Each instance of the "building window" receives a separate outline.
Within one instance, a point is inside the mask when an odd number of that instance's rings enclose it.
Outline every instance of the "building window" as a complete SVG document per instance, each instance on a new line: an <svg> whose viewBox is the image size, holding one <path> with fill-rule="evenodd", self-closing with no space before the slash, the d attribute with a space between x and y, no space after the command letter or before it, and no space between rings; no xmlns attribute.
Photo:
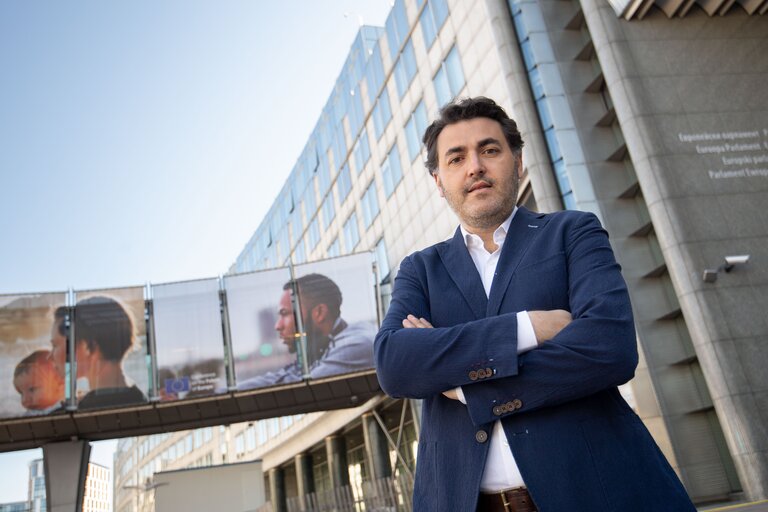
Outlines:
<svg viewBox="0 0 768 512"><path fill-rule="evenodd" d="M327 252L327 256L330 257L336 257L340 256L340 245L338 237L336 237L331 243L328 248Z"/></svg>
<svg viewBox="0 0 768 512"><path fill-rule="evenodd" d="M403 42L407 36L409 31L409 26L404 0L396 0L388 17L385 23L385 28L387 35L387 39L392 60L396 58L400 48Z"/></svg>
<svg viewBox="0 0 768 512"><path fill-rule="evenodd" d="M454 46L441 64L440 68L436 74L433 81L438 102L440 106L447 104L450 100L457 96L464 86L465 81L459 55L456 47Z"/></svg>
<svg viewBox="0 0 768 512"><path fill-rule="evenodd" d="M394 75L399 97L402 98L416 74L417 68L416 60L413 48L412 42L409 38L394 68Z"/></svg>
<svg viewBox="0 0 768 512"><path fill-rule="evenodd" d="M348 164L345 164L339 173L336 184L337 188L339 202L342 204L348 195L352 187L351 181L350 170Z"/></svg>
<svg viewBox="0 0 768 512"><path fill-rule="evenodd" d="M381 238L376 245L375 250L375 254L380 282L384 283L389 280L390 269L385 242L384 238Z"/></svg>
<svg viewBox="0 0 768 512"><path fill-rule="evenodd" d="M316 216L310 224L308 231L308 235L309 249L310 251L314 250L318 243L320 239L320 235L319 231L318 220Z"/></svg>
<svg viewBox="0 0 768 512"><path fill-rule="evenodd" d="M364 128L361 132L354 150L355 161L355 165L358 176L362 171L370 158L371 154L367 132Z"/></svg>
<svg viewBox="0 0 768 512"><path fill-rule="evenodd" d="M369 102L374 103L383 84L385 78L380 48L378 44L376 44L368 60L366 70L366 79L368 88Z"/></svg>
<svg viewBox="0 0 768 512"><path fill-rule="evenodd" d="M335 207L333 199L333 194L328 194L325 199L322 206L322 212L325 229L329 228L335 216Z"/></svg>
<svg viewBox="0 0 768 512"><path fill-rule="evenodd" d="M386 88L382 92L377 101L372 113L376 138L379 139L383 133L392 116L390 105Z"/></svg>
<svg viewBox="0 0 768 512"><path fill-rule="evenodd" d="M299 241L294 250L292 263L296 264L300 264L306 262L306 256L304 240L303 239Z"/></svg>
<svg viewBox="0 0 768 512"><path fill-rule="evenodd" d="M445 0L429 0L420 17L420 26L421 24L424 39L427 49L431 48L435 40L438 33L448 16L448 7Z"/></svg>
<svg viewBox="0 0 768 512"><path fill-rule="evenodd" d="M402 178L402 168L397 143L395 143L382 164L381 169L385 195L389 198Z"/></svg>
<svg viewBox="0 0 768 512"><path fill-rule="evenodd" d="M366 229L370 227L379 212L379 206L375 181L372 180L362 197L361 204L363 215L364 226Z"/></svg>
<svg viewBox="0 0 768 512"><path fill-rule="evenodd" d="M360 241L356 213L352 212L343 227L345 249L345 253L351 253Z"/></svg>
<svg viewBox="0 0 768 512"><path fill-rule="evenodd" d="M426 129L428 122L426 111L423 101L420 101L407 122L405 128L406 139L408 147L409 158L412 163L421 150L421 140Z"/></svg>

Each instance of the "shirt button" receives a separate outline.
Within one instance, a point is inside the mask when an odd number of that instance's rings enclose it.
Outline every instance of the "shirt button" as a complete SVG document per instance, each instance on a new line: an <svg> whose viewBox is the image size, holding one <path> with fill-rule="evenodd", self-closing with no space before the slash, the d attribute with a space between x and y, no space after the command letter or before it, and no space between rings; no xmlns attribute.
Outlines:
<svg viewBox="0 0 768 512"><path fill-rule="evenodd" d="M470 380L475 381L478 379L478 372L474 370L471 370L468 375Z"/></svg>
<svg viewBox="0 0 768 512"><path fill-rule="evenodd" d="M484 430L478 430L475 435L475 438L478 443L482 443L486 442L488 438L488 433Z"/></svg>

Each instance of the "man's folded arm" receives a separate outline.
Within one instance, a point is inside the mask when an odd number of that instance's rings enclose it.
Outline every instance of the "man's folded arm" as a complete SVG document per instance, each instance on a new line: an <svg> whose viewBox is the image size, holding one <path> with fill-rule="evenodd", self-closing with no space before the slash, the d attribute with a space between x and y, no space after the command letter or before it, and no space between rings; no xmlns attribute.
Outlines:
<svg viewBox="0 0 768 512"><path fill-rule="evenodd" d="M566 255L568 261L569 299L573 320L557 335L534 350L520 356L518 371L513 377L490 380L462 388L472 422L479 425L510 415L559 404L580 398L623 384L632 378L638 360L634 325L627 289L609 244L607 236L596 217L590 214L582 217L580 223L570 231Z"/></svg>
<svg viewBox="0 0 768 512"><path fill-rule="evenodd" d="M417 276L410 258L405 258L401 264L395 283L391 304L374 343L374 355L378 378L383 390L393 397L426 398L456 387L487 379L517 374L517 313L509 313L473 321L453 326L423 329L417 328L403 328L402 322L410 314L429 321L428 300L425 289Z"/></svg>

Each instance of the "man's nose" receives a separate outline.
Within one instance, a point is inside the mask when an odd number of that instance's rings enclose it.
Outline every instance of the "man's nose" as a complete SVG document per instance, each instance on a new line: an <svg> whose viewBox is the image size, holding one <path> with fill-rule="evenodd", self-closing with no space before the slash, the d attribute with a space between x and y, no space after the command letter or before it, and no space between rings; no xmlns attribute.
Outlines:
<svg viewBox="0 0 768 512"><path fill-rule="evenodd" d="M485 169L484 164L481 158L479 153L475 151L470 151L467 156L467 172L470 176L479 174L481 175L485 173Z"/></svg>

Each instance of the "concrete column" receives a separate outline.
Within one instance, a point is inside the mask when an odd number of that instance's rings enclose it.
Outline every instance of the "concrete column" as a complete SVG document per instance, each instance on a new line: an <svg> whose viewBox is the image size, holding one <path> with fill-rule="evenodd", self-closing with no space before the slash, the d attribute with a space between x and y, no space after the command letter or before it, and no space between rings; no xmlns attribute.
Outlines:
<svg viewBox="0 0 768 512"><path fill-rule="evenodd" d="M273 512L287 512L287 503L286 498L284 473L282 468L277 467L269 469L268 473L270 494L270 500L272 504L272 508Z"/></svg>
<svg viewBox="0 0 768 512"><path fill-rule="evenodd" d="M368 412L362 415L362 423L369 476L373 480L391 476L392 472L389 456L387 440L372 412Z"/></svg>
<svg viewBox="0 0 768 512"><path fill-rule="evenodd" d="M43 446L47 509L50 512L81 512L91 446L87 441L73 441L69 442L53 443Z"/></svg>
<svg viewBox="0 0 768 512"><path fill-rule="evenodd" d="M349 485L349 474L347 460L345 437L335 434L326 437L325 441L327 460L331 486L335 488Z"/></svg>
<svg viewBox="0 0 768 512"><path fill-rule="evenodd" d="M307 494L315 492L312 454L304 452L294 456L299 504L302 511L308 510Z"/></svg>

